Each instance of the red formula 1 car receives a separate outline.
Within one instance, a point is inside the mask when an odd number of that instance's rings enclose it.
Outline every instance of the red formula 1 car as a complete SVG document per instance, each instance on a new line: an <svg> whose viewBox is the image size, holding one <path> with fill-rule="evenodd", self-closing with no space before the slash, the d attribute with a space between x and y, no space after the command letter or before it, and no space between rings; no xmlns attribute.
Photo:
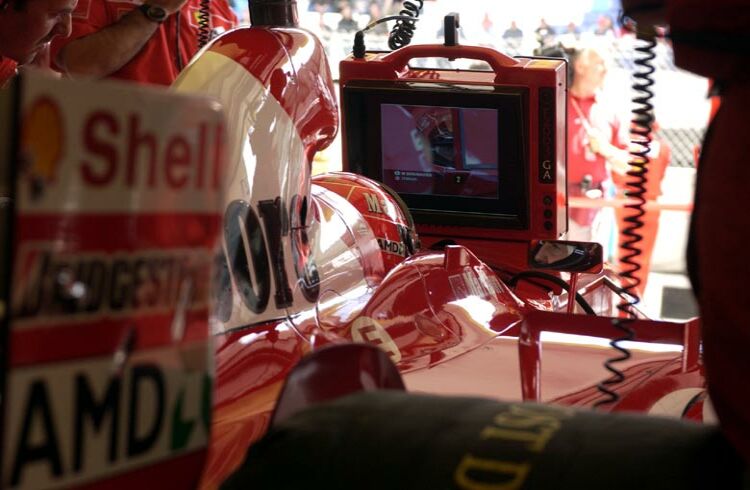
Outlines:
<svg viewBox="0 0 750 490"><path fill-rule="evenodd" d="M280 23L261 17L249 28L235 30L219 38L190 65L176 83L177 91L208 94L222 101L228 116L229 195L225 204L223 259L217 276L220 326L217 336L217 387L210 454L202 485L213 489L239 464L248 445L264 434L287 373L306 353L330 343L365 342L380 346L398 367L409 390L424 392L479 395L510 400L542 400L588 407L610 396L595 387L609 375L603 365L620 354L606 343L623 335L613 320L623 293L609 268L588 276L579 273L601 264L558 258L564 272L528 272L529 254L536 255L542 245L533 238L554 239L565 231L564 152L564 131L555 116L564 114L562 67L548 60L512 59L476 47L450 52L441 47L416 47L353 61L351 73L342 68L342 100L347 156L377 155L378 171L310 176L312 156L334 138L339 119L334 91L323 49L316 37L297 27L292 7ZM606 410L634 409L655 413L704 417L703 382L697 321L679 324L638 319L628 325L637 341L620 367L625 379L614 386L615 400ZM449 84L475 85L497 98L489 134L507 139L473 147L465 116L487 108L486 92L474 100L465 95L452 105L424 94L426 78ZM453 72L424 74L407 66L410 56L465 56L486 60L494 70L489 82L478 73L459 80ZM407 99L383 93L382 80L410 92ZM335 377L312 388L321 394L337 392ZM545 337L547 332L599 338L582 343L568 336ZM477 217L467 208L485 201L488 211ZM357 127L373 128L377 138L355 134ZM578 313L574 301L585 307L589 314ZM365 99L362 94L376 93L377 99ZM440 220L458 210L447 224Z"/></svg>
<svg viewBox="0 0 750 490"><path fill-rule="evenodd" d="M350 61L341 85L346 155L351 172L310 176L312 156L331 142L339 127L339 112L327 62L318 39L296 26L291 5L281 23L255 13L253 27L228 32L203 51L176 83L177 92L208 94L223 103L227 124L223 129L215 104L202 98L144 94L136 111L111 102L135 97L123 87L99 95L94 83L77 88L67 80L62 112L50 109L49 96L58 90L52 81L31 82L21 97L30 148L58 149L65 158L35 156L21 175L16 224L14 275L11 315L3 317L10 348L5 379L2 485L11 488L88 487L129 488L169 477L173 486L194 486L209 447L201 486L214 489L240 464L248 446L265 434L288 372L306 355L323 346L356 342L376 345L390 357L410 391L548 402L587 407L612 397L595 386L609 375L603 366L619 353L606 344L623 335L613 320L624 295L616 279L590 245L557 241L566 224L564 125L556 123L564 111L562 64L551 60L513 59L479 48L418 47ZM616 365L625 379L612 387L617 397L605 410L634 410L702 419L711 412L705 400L697 321L679 324L639 319L628 324L639 344L629 345L630 359ZM382 154L404 134L388 123L389 105L408 110L424 133L422 153L385 159ZM492 72L467 74L409 69L411 56L474 56L490 64ZM334 361L307 395L321 400L340 393L352 378L369 388L383 386ZM207 357L209 283L215 283L213 335L216 368L213 411L208 403L212 378ZM425 189L410 189L411 180L395 180L395 170L430 173ZM216 234L221 236L218 258L210 248ZM77 136L66 146L65 130ZM420 154L433 166L420 168ZM419 146L409 134L409 151ZM0 116L12 105L0 104ZM9 281L3 295L11 300Z"/></svg>

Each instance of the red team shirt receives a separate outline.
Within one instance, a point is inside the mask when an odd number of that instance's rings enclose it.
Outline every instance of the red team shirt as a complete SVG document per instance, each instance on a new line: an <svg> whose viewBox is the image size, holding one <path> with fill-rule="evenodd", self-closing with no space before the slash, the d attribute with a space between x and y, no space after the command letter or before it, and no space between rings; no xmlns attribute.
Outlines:
<svg viewBox="0 0 750 490"><path fill-rule="evenodd" d="M570 94L567 123L569 137L568 144L568 161L567 176L569 184L581 184L585 175L592 176L593 187L599 187L602 182L611 178L605 158L589 150L588 138L585 128L586 122L608 137L609 143L622 148L627 140L627 133L623 133L622 121L612 109L599 103L596 97L580 98ZM575 109L574 104L580 109L581 114Z"/></svg>
<svg viewBox="0 0 750 490"><path fill-rule="evenodd" d="M111 78L123 79L146 83L169 85L175 80L180 71L180 62L183 68L198 50L198 19L200 0L188 0L179 13L169 16L135 57L120 69L109 76ZM72 34L68 39L56 39L52 44L52 59L55 59L60 49L71 41L91 34L118 21L122 16L139 6L143 2L139 0L80 0L73 15ZM236 26L237 22L236 17L225 0L210 0L210 27L211 35L217 35Z"/></svg>
<svg viewBox="0 0 750 490"><path fill-rule="evenodd" d="M608 138L609 143L622 148L627 140L627 133L623 133L623 126L619 117L612 108L598 102L596 97L579 98L570 94L567 115L568 140L567 161L567 170L568 192L570 196L579 197L585 194L581 184L587 175L591 177L590 189L601 189L603 182L610 180L611 173L607 166L605 158L590 149L586 128L587 124L596 129ZM583 226L590 226L599 210L595 208L571 208L568 217Z"/></svg>
<svg viewBox="0 0 750 490"><path fill-rule="evenodd" d="M7 82L15 75L17 66L16 62L7 58L0 57L0 88L4 87Z"/></svg>

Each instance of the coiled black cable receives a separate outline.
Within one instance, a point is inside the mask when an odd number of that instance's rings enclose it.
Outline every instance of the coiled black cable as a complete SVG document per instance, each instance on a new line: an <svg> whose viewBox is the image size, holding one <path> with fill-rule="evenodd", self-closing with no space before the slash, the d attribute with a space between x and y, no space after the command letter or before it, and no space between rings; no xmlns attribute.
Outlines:
<svg viewBox="0 0 750 490"><path fill-rule="evenodd" d="M198 30L198 45L199 49L204 47L211 40L210 23L210 0L200 0L200 4L197 16Z"/></svg>
<svg viewBox="0 0 750 490"><path fill-rule="evenodd" d="M393 20L402 21L406 20L413 23L420 19L409 16L398 15L394 15L381 18L373 21L364 28L355 33L352 52L353 52L353 57L360 59L364 58L366 54L366 47L364 39L365 33L377 25L381 24L381 23Z"/></svg>
<svg viewBox="0 0 750 490"><path fill-rule="evenodd" d="M637 41L633 89L637 95L631 100L634 104L631 128L630 168L627 172L628 177L625 196L630 200L624 207L629 211L625 221L627 226L620 232L624 237L619 247L625 251L621 262L623 270L621 276L623 282L622 299L617 307L624 317L612 319L613 326L623 334L609 343L621 355L607 359L603 366L613 375L597 385L597 389L605 396L594 404L595 408L618 402L620 398L613 387L625 380L625 374L615 365L631 358L631 352L622 346L621 342L634 340L635 332L630 326L637 318L636 306L640 301L637 290L640 285L640 279L634 275L642 268L635 260L642 253L639 245L642 240L640 230L644 224L642 219L645 213L645 197L650 148L652 139L653 111L653 78L656 40L654 36L639 35Z"/></svg>
<svg viewBox="0 0 750 490"><path fill-rule="evenodd" d="M408 45L410 43L416 29L415 20L420 14L425 0L404 0L402 9L399 14L402 18L397 21L392 30L389 36L388 45L390 49L395 50Z"/></svg>
<svg viewBox="0 0 750 490"><path fill-rule="evenodd" d="M594 310L586 300L580 293L576 292L572 295L571 285L567 282L559 277L545 272L532 270L526 270L513 275L506 283L510 288L514 288L519 280L524 279L531 279L536 278L551 282L567 291L569 298L572 296L586 314L596 316L596 312ZM494 266L492 270L497 270Z"/></svg>

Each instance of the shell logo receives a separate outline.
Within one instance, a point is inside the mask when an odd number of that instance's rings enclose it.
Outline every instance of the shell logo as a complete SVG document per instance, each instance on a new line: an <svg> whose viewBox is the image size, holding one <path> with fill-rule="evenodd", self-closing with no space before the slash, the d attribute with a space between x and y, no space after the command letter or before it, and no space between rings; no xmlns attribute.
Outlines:
<svg viewBox="0 0 750 490"><path fill-rule="evenodd" d="M26 113L23 122L21 140L21 151L26 163L25 169L30 179L32 197L36 198L41 197L44 188L56 180L59 165L63 155L65 138L62 116L59 106L51 98L44 96L34 101Z"/></svg>

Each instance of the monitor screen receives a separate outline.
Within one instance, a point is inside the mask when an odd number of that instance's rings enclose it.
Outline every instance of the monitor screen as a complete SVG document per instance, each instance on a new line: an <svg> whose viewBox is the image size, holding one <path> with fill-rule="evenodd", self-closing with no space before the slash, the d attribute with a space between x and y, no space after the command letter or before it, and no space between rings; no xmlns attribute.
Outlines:
<svg viewBox="0 0 750 490"><path fill-rule="evenodd" d="M399 193L491 199L498 199L498 109L392 104L380 104L382 171L382 181Z"/></svg>

